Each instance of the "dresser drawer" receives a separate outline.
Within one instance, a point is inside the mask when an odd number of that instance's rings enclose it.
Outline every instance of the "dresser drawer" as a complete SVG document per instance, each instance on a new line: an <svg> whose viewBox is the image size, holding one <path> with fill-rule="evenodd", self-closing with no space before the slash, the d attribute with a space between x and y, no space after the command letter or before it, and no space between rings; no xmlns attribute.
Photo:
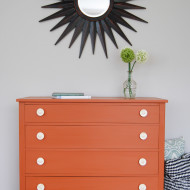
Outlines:
<svg viewBox="0 0 190 190"><path fill-rule="evenodd" d="M77 150L69 149L61 150L26 150L26 173L47 174L59 174L63 176L123 176L137 174L158 174L158 152L129 152L122 150L104 150L106 149L98 150Z"/></svg>
<svg viewBox="0 0 190 190"><path fill-rule="evenodd" d="M119 125L115 126L109 125L99 126L26 126L26 148L33 148L37 149L44 148L87 148L91 149L92 148L158 148L158 135L159 125Z"/></svg>
<svg viewBox="0 0 190 190"><path fill-rule="evenodd" d="M50 123L54 122L54 123L58 122L73 123L85 123L83 122L92 123L149 123L159 123L159 106L142 105L122 104L112 103L114 104L104 103L73 103L71 104L67 103L62 104L49 104L29 105L25 105L25 122L46 122Z"/></svg>
<svg viewBox="0 0 190 190"><path fill-rule="evenodd" d="M158 190L158 178L156 177L47 177L26 177L26 190L34 190L38 189L37 187L43 186L45 190L98 190L144 190L143 187L146 187L147 190Z"/></svg>

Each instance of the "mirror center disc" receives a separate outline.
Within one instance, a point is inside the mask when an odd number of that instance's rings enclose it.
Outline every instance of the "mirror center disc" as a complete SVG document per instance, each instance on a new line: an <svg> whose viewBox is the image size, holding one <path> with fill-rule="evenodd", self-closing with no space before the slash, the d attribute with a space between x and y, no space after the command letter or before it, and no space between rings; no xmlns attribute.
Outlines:
<svg viewBox="0 0 190 190"><path fill-rule="evenodd" d="M94 18L99 17L103 15L108 11L110 4L110 0L78 0L78 6L81 12L87 16L89 17L93 17Z"/></svg>

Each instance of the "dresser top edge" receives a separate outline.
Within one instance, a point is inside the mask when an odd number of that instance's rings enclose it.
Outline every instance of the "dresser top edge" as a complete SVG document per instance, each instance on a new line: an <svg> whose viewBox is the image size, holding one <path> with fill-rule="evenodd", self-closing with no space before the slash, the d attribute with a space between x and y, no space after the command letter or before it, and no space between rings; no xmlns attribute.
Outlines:
<svg viewBox="0 0 190 190"><path fill-rule="evenodd" d="M17 102L30 103L28 102L32 103L36 102L37 103L73 103L71 102L75 103L79 102L80 103L151 103L168 103L168 100L159 98L149 97L140 97L133 99L128 99L120 97L92 97L92 99L55 99L51 97L24 97L26 98L22 98L16 99Z"/></svg>

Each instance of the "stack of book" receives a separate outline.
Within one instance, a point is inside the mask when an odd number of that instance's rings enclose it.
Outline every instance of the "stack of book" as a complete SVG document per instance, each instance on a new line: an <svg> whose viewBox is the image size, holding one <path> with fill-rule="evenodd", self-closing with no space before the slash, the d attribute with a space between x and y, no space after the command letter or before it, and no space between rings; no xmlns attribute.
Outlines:
<svg viewBox="0 0 190 190"><path fill-rule="evenodd" d="M91 96L87 96L83 94L85 93L66 93L58 92L54 92L52 95L53 98L58 99L91 99Z"/></svg>

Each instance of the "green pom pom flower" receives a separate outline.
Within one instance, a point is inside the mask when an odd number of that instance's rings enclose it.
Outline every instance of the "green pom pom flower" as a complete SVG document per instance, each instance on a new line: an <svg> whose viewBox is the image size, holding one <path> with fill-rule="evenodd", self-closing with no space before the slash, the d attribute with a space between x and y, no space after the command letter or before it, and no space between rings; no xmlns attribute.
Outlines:
<svg viewBox="0 0 190 190"><path fill-rule="evenodd" d="M130 48L126 48L121 51L121 55L122 61L126 63L130 63L135 59L135 55L134 51Z"/></svg>
<svg viewBox="0 0 190 190"><path fill-rule="evenodd" d="M139 50L138 52L137 50L136 57L136 61L139 63L143 63L147 62L148 58L148 53L144 50Z"/></svg>

